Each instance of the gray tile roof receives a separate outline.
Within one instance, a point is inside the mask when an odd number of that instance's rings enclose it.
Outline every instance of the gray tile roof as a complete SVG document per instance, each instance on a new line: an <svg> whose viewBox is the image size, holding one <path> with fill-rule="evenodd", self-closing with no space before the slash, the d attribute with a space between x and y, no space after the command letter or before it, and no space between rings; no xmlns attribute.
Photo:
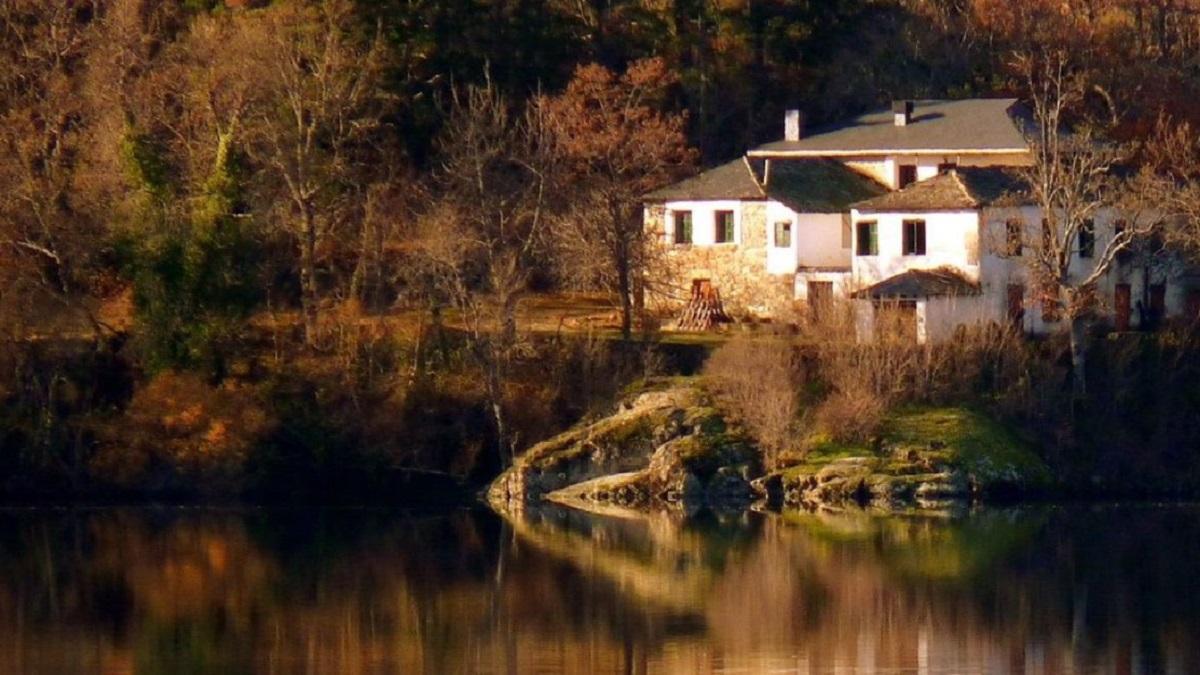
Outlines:
<svg viewBox="0 0 1200 675"><path fill-rule="evenodd" d="M873 179L847 167L837 160L771 160L766 189L768 195L798 213L839 213L847 211L850 205L859 201L886 194L887 188Z"/></svg>
<svg viewBox="0 0 1200 675"><path fill-rule="evenodd" d="M852 294L856 298L878 299L891 298L919 298L926 297L975 295L980 292L979 286L966 278L960 270L949 266L926 270L910 270L893 276Z"/></svg>
<svg viewBox="0 0 1200 675"><path fill-rule="evenodd" d="M750 156L793 155L808 156L833 156L882 152L988 152L1025 150L1029 147L1021 130L1028 126L1028 116L1012 97L995 99L931 100L915 101L911 121L904 127L895 127L893 111L889 108L871 112L830 127L816 130L797 141L779 141L767 144L750 151Z"/></svg>
<svg viewBox="0 0 1200 675"><path fill-rule="evenodd" d="M769 170L764 160L743 158L715 167L696 176L647 194L644 199L649 202L684 200L758 200L773 199L798 212L813 213L838 213L848 210L850 204L886 193L888 188L834 160L771 160Z"/></svg>
<svg viewBox="0 0 1200 675"><path fill-rule="evenodd" d="M1011 205L1028 203L1026 184L1016 169L1004 167L960 167L946 173L911 184L900 190L884 194L853 204L852 208L862 211L925 211L973 209L993 205Z"/></svg>
<svg viewBox="0 0 1200 675"><path fill-rule="evenodd" d="M750 166L750 162L745 158L738 159L705 171L695 176L644 195L644 200L650 202L685 200L728 200L765 199L766 195Z"/></svg>

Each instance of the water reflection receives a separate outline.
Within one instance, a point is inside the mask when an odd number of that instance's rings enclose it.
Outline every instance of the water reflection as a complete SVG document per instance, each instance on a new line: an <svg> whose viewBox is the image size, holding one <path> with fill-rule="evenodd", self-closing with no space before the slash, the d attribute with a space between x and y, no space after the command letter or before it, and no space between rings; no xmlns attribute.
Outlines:
<svg viewBox="0 0 1200 675"><path fill-rule="evenodd" d="M537 510L511 523L477 510L425 515L375 511L253 511L197 510L0 511L0 673L607 673L806 672L1200 672L1200 509L1099 507L992 510L956 515L888 517L866 514L813 514L589 515L555 509Z"/></svg>

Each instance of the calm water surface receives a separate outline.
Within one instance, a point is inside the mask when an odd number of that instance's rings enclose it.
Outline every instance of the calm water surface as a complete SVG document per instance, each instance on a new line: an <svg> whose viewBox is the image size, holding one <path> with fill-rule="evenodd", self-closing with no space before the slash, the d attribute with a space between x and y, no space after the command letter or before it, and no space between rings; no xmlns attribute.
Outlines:
<svg viewBox="0 0 1200 675"><path fill-rule="evenodd" d="M425 515L369 510L298 511L181 509L0 510L0 673L755 673L779 672L910 673L1200 673L1200 509L1189 507L1033 507L914 517L802 514L636 518L544 511L511 521L474 509Z"/></svg>

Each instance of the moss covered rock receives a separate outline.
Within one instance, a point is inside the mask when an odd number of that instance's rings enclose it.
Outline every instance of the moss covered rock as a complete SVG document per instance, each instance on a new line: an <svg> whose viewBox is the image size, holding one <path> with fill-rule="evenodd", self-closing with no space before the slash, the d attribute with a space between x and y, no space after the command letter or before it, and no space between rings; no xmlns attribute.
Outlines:
<svg viewBox="0 0 1200 675"><path fill-rule="evenodd" d="M1021 441L1001 425L979 413L959 408L925 408L896 411L888 416L878 443L872 448L844 446L814 438L813 449L803 462L779 471L773 482L784 502L793 505L837 505L851 503L896 508L913 506L934 507L950 502L977 499L1003 494L1025 494L1043 492L1052 486L1052 476L1047 466ZM761 481L765 491L772 482Z"/></svg>
<svg viewBox="0 0 1200 675"><path fill-rule="evenodd" d="M721 500L750 499L749 481L762 474L753 444L736 432L730 430L704 390L687 380L671 382L667 387L634 395L622 402L612 415L581 425L529 449L488 488L487 499L494 508L506 513L545 499L576 506L611 503L632 507L647 507L658 504L696 505Z"/></svg>

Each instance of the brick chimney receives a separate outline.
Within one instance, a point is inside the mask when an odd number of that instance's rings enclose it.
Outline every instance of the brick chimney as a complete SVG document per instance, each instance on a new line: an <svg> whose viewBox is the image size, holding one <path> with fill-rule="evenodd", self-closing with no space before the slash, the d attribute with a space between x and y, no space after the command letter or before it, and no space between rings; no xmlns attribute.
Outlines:
<svg viewBox="0 0 1200 675"><path fill-rule="evenodd" d="M894 122L895 126L900 127L907 126L911 121L914 105L912 100L897 100L893 102L892 108L894 116Z"/></svg>
<svg viewBox="0 0 1200 675"><path fill-rule="evenodd" d="M785 126L784 141L799 141L802 135L803 127L803 118L799 109L790 109L785 111Z"/></svg>

